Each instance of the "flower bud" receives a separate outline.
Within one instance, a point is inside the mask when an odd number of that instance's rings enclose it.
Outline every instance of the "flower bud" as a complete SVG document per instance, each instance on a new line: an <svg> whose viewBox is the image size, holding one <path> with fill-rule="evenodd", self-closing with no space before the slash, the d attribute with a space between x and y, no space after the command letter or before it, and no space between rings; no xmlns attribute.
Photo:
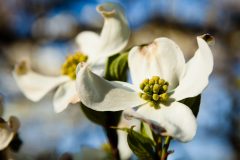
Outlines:
<svg viewBox="0 0 240 160"><path fill-rule="evenodd" d="M158 82L159 85L164 85L165 81L163 79L159 79Z"/></svg>
<svg viewBox="0 0 240 160"><path fill-rule="evenodd" d="M141 83L140 85L140 89L143 90L145 86L145 83Z"/></svg>
<svg viewBox="0 0 240 160"><path fill-rule="evenodd" d="M149 85L149 79L146 79L142 82L147 85L148 83Z"/></svg>
<svg viewBox="0 0 240 160"><path fill-rule="evenodd" d="M162 89L165 93L168 89L168 86L167 85L163 85L162 88Z"/></svg>
<svg viewBox="0 0 240 160"><path fill-rule="evenodd" d="M138 93L139 97L142 97L143 93L139 92L141 93Z"/></svg>
<svg viewBox="0 0 240 160"><path fill-rule="evenodd" d="M167 101L169 97L167 93L164 93L160 95L160 100L164 102L166 102Z"/></svg>
<svg viewBox="0 0 240 160"><path fill-rule="evenodd" d="M159 79L160 79L159 76L153 76L152 79L156 82L154 83L158 83Z"/></svg>
<svg viewBox="0 0 240 160"><path fill-rule="evenodd" d="M155 107L155 103L152 101L150 101L149 104L150 106Z"/></svg>
<svg viewBox="0 0 240 160"><path fill-rule="evenodd" d="M153 94L152 99L156 101L159 99L159 95L157 94Z"/></svg>
<svg viewBox="0 0 240 160"><path fill-rule="evenodd" d="M161 87L159 84L154 84L153 88L153 92L156 93L158 93Z"/></svg>
<svg viewBox="0 0 240 160"><path fill-rule="evenodd" d="M150 86L148 85L146 85L143 90L145 92L149 92L150 90Z"/></svg>
<svg viewBox="0 0 240 160"><path fill-rule="evenodd" d="M150 79L149 82L150 86L151 85L155 84L155 80L154 79Z"/></svg>
<svg viewBox="0 0 240 160"><path fill-rule="evenodd" d="M151 98L151 96L145 93L143 93L141 97L142 98L145 100L150 100Z"/></svg>

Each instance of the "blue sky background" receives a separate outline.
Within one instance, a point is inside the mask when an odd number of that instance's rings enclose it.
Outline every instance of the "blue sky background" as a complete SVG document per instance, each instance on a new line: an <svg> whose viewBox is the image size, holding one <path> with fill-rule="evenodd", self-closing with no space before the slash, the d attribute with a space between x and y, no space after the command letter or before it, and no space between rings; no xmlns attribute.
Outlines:
<svg viewBox="0 0 240 160"><path fill-rule="evenodd" d="M0 75L0 93L5 97L5 118L12 114L17 115L20 119L22 123L20 134L24 142L24 144L20 153L32 157L49 151L55 152L59 155L65 152L76 153L80 152L83 146L94 147L98 147L104 142L106 142L102 129L88 121L81 112L78 106L72 107L65 112L57 115L54 113L51 104L51 94L45 98L38 104L33 103L25 99L18 90L11 76L11 71L15 57L8 58L15 55L12 51L18 52L18 55L25 55L24 50L20 50L28 45L32 47L37 47L37 53L32 53L32 57L36 56L40 61L33 61L37 64L46 66L44 72L49 64L56 64L56 67L52 69L53 73L67 53L73 49L72 40L79 31L87 29L100 31L103 21L101 17L95 9L98 4L110 1L100 0L54 0L50 1L46 0L19 0L18 2L14 0L10 0L0 2L0 16L3 18L0 21ZM236 136L239 132L239 128L235 123L235 119L239 120L239 112L237 99L239 98L239 89L235 88L233 92L230 84L234 84L236 77L240 77L240 71L239 50L238 45L240 42L239 36L233 35L240 35L239 23L240 11L240 2L232 0L149 0L116 0L112 2L120 3L124 7L127 18L133 32L137 31L146 25L152 23L157 23L159 26L169 24L180 30L188 31L193 35L201 33L212 32L218 41L217 47L213 49L216 62L215 67L220 69L215 69L213 74L210 78L209 85L203 94L201 107L198 118L199 129L196 136L192 142L184 144L177 142L172 143L170 148L175 150L175 153L170 156L169 160L200 160L204 159L215 160L232 160L239 150L238 145L240 137ZM43 58L47 59L44 64L41 64ZM219 59L224 61L220 64ZM220 50L223 55L217 52Z"/></svg>

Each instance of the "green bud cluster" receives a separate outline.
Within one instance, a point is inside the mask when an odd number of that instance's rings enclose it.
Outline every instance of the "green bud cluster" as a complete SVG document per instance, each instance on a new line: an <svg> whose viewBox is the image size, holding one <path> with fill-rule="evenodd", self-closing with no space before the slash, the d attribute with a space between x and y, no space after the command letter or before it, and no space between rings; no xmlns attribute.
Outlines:
<svg viewBox="0 0 240 160"><path fill-rule="evenodd" d="M145 79L140 85L140 89L144 92L139 93L139 96L143 99L147 101L150 105L151 106L157 109L158 107L159 109L159 105L161 102L163 103L168 101L169 97L167 93L168 88L169 84L168 82L163 79L162 79L158 76L154 76L150 79Z"/></svg>

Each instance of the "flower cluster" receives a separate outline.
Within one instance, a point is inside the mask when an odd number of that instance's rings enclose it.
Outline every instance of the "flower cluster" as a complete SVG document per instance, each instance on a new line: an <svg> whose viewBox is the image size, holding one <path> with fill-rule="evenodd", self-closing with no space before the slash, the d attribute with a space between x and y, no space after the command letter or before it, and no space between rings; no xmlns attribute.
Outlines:
<svg viewBox="0 0 240 160"><path fill-rule="evenodd" d="M145 79L140 85L140 89L145 93L140 92L139 95L141 98L149 102L149 105L155 108L156 109L158 109L160 103L162 103L167 102L169 97L167 93L169 83L157 76L154 76L150 79Z"/></svg>
<svg viewBox="0 0 240 160"><path fill-rule="evenodd" d="M202 93L208 83L208 79L213 69L213 58L212 53L206 41L199 37L197 39L199 47L194 56L186 63L182 52L178 46L171 40L166 38L159 38L154 40L154 42L146 46L139 46L135 47L130 50L128 60L130 72L133 84L131 84L124 82L114 82L108 81L91 72L87 66L82 67L77 74L77 89L79 93L83 93L79 97L84 104L92 109L100 111L112 111L127 110L131 108L137 107L137 115L143 119L148 119L157 123L160 127L165 129L165 132L161 133L163 135L167 135L184 142L189 141L193 138L196 133L197 126L196 119L190 108L179 101L190 97L194 97ZM150 83L156 84L155 78L158 79L157 77L153 77L155 82L147 80L148 85L144 80L144 89L142 81L147 78L151 78L152 76L156 76L160 77L168 82L165 89L164 84L160 96L159 98L164 97L165 103L160 103L155 101L153 95L150 97L149 91L152 95L153 88L151 89L149 85ZM141 92L140 88L147 92L149 94L141 94L141 99L137 93ZM154 107L151 107L152 102L154 102ZM167 97L166 95L162 92L167 92Z"/></svg>
<svg viewBox="0 0 240 160"><path fill-rule="evenodd" d="M0 159L11 159L10 151L12 150L14 151L19 149L16 148L19 148L21 144L20 145L21 141L18 136L18 131L20 127L20 122L18 118L14 116L10 116L7 122L2 117L4 107L3 104L3 99L0 95ZM11 144L15 142L13 141L18 141L15 139L18 139L19 144L15 144L15 149L13 148Z"/></svg>
<svg viewBox="0 0 240 160"><path fill-rule="evenodd" d="M89 31L84 31L78 34L76 38L76 42L79 47L79 51L77 51L75 55L69 55L63 65L61 70L62 74L56 77L52 77L40 74L32 71L28 64L24 61L21 62L15 66L15 70L13 71L13 75L19 87L23 93L26 97L33 101L38 101L44 97L47 93L57 87L53 100L53 104L55 112L62 112L71 103L76 103L80 101L78 94L76 91L75 82L76 72L75 72L78 63L91 66L92 71L98 75L103 76L105 67L105 62L107 59L107 57L122 51L127 44L130 33L129 27L124 15L122 8L118 5L114 3L106 3L97 7L97 11L103 16L104 20L104 25L100 35L96 33Z"/></svg>
<svg viewBox="0 0 240 160"><path fill-rule="evenodd" d="M100 35L93 32L87 31L82 32L76 37L76 41L79 46L79 50L74 55L70 55L62 67L62 75L55 77L51 77L39 74L31 70L26 62L22 62L16 66L13 75L19 87L27 98L34 101L38 101L51 90L57 87L53 100L54 108L55 112L61 112L71 103L80 102L89 108L95 111L124 111L125 114L134 118L161 128L161 131L157 134L161 136L169 136L180 141L185 142L192 140L196 133L197 127L196 117L190 107L182 101L188 98L193 98L201 94L208 84L208 80L213 68L213 56L208 44L203 37L197 37L198 48L194 55L189 61L185 61L184 55L178 45L173 41L167 38L158 38L148 45L138 46L132 47L128 53L128 62L132 83L117 81L109 81L104 77L105 71L105 64L108 58L118 53L122 52L127 44L130 33L129 27L121 7L113 3L107 3L99 6L97 9L104 19L104 25ZM118 72L114 67L113 72ZM122 65L118 61L117 65Z"/></svg>

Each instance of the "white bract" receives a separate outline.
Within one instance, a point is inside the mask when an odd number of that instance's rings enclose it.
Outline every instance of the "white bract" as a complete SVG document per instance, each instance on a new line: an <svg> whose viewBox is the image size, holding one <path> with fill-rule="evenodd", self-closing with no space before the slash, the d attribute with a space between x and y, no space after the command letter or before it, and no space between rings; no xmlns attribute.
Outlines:
<svg viewBox="0 0 240 160"><path fill-rule="evenodd" d="M57 77L52 77L39 74L31 70L29 66L25 62L21 62L20 64L16 65L13 75L19 87L25 96L29 99L33 101L38 101L42 98L51 90L58 87L53 100L54 108L55 112L60 112L64 110L70 103L75 103L80 101L75 85L75 71L77 66L76 62L90 65L93 71L99 75L103 75L104 70L105 66L104 65L107 57L121 51L127 45L130 32L125 16L121 7L114 3L106 3L97 7L97 11L103 16L104 20L104 24L100 36L96 33L88 31L81 32L76 38L76 41L79 46L80 50L77 55L69 56L62 69L62 75Z"/></svg>
<svg viewBox="0 0 240 160"><path fill-rule="evenodd" d="M131 112L130 115L139 119L145 120L147 122L151 121L154 124L158 125L162 130L161 134L165 136L170 136L183 142L190 141L196 133L197 126L196 119L189 107L179 101L190 97L194 97L202 93L202 92L208 84L208 79L213 69L213 58L212 53L207 43L201 38L197 36L198 48L194 56L187 62L185 62L184 55L178 46L171 40L167 38L159 38L154 40L151 44L144 46L138 46L130 49L128 61L133 84L133 85L123 82L113 82L105 80L94 73L86 66L82 67L77 74L77 87L78 93L81 93L80 98L83 103L92 109L99 111L116 111L123 110L127 111L133 107L137 107L136 112ZM158 87L147 87L146 90L142 84L144 79L153 77L153 76L159 80L165 80L164 83L159 81ZM160 93L155 95L154 88ZM150 84L154 84L150 80L146 80ZM140 90L139 85L141 88L144 92ZM145 93L145 97L141 96Z"/></svg>
<svg viewBox="0 0 240 160"><path fill-rule="evenodd" d="M10 143L12 141L20 126L20 122L19 121L16 117L12 116L11 116L8 121L9 122L5 122L1 117L0 120L0 151L6 148Z"/></svg>
<svg viewBox="0 0 240 160"><path fill-rule="evenodd" d="M127 133L124 131L118 129L117 131L118 137L118 147L120 155L120 158L124 160L125 160L129 159L132 155L133 153L131 149L129 148L127 140ZM117 127L120 128L129 128L135 125L134 130L140 130L140 122L134 119L130 120L127 120L125 119L123 113L120 120L120 121Z"/></svg>

